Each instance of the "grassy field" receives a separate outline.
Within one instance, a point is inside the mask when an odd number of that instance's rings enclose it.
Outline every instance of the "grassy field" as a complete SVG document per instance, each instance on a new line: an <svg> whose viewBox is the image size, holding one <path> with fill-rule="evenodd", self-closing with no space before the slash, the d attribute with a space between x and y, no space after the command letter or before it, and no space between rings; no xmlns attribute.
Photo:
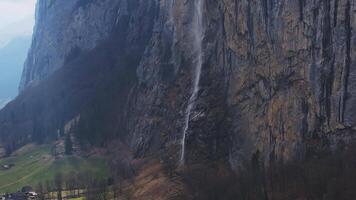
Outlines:
<svg viewBox="0 0 356 200"><path fill-rule="evenodd" d="M60 172L65 175L71 172L88 172L96 177L104 178L108 176L107 163L105 159L97 157L83 158L75 156L64 156L63 158L55 159L51 154L51 146L49 145L38 146L32 145L28 145L18 151L11 157L0 160L0 166L12 164L15 166L7 170L0 169L0 193L13 192L20 190L24 186L29 186L36 187L40 181L43 183L48 180L50 181L54 179L55 175Z"/></svg>

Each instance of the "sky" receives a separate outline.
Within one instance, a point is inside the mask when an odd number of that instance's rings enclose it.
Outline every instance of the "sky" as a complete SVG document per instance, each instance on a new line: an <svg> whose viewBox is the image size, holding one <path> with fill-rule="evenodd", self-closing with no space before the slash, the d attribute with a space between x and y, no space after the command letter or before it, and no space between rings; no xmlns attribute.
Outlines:
<svg viewBox="0 0 356 200"><path fill-rule="evenodd" d="M0 48L4 46L12 40L13 38L24 35L27 36L32 34L34 22L35 8L36 0L0 0Z"/></svg>

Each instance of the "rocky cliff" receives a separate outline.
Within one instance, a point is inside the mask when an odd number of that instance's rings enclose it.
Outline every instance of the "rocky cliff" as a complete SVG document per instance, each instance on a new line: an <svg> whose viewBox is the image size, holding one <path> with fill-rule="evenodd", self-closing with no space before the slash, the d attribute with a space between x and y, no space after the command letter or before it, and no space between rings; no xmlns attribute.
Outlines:
<svg viewBox="0 0 356 200"><path fill-rule="evenodd" d="M61 67L67 62L76 57L82 51L92 50L104 39L108 37L113 28L117 22L119 11L120 1L81 1L77 0L64 3L56 0L40 0L37 2L36 17L36 22L35 33L33 39L32 47L26 62L20 86L20 91L31 85L34 85Z"/></svg>
<svg viewBox="0 0 356 200"><path fill-rule="evenodd" d="M66 123L79 116L77 135L83 141L97 145L103 145L115 138L119 138L130 147L137 157L167 154L177 162L190 163L204 163L213 160L223 160L235 168L260 152L265 161L302 159L314 149L325 146L334 147L341 143L347 143L354 139L356 122L356 93L355 38L353 32L356 25L355 0L314 0L310 1L280 0L181 0L89 0L57 1L38 0L36 26L31 50L26 63L21 84L22 95L0 112L0 134L3 142L10 150L36 138L43 140L56 138Z"/></svg>

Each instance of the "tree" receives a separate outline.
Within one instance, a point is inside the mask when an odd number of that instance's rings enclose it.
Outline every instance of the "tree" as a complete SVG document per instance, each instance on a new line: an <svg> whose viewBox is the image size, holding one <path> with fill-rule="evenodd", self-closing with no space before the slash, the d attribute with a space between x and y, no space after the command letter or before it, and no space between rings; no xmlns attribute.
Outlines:
<svg viewBox="0 0 356 200"><path fill-rule="evenodd" d="M65 144L65 154L68 155L72 155L73 149L73 145L70 134L68 134L66 135Z"/></svg>
<svg viewBox="0 0 356 200"><path fill-rule="evenodd" d="M57 191L57 198L58 200L62 200L62 196L63 182L63 177L61 173L57 173L55 177L54 184L55 182L55 188Z"/></svg>
<svg viewBox="0 0 356 200"><path fill-rule="evenodd" d="M80 194L76 194L77 191L79 187L78 185L79 185L77 180L78 178L78 174L77 176L76 172L72 171L71 172L67 174L65 179L66 185L66 190L69 191L70 195L73 196L77 196Z"/></svg>
<svg viewBox="0 0 356 200"><path fill-rule="evenodd" d="M52 191L53 189L50 181L48 179L45 183L45 189L47 192L47 197L51 199L52 199Z"/></svg>
<svg viewBox="0 0 356 200"><path fill-rule="evenodd" d="M40 182L37 187L37 191L39 194L39 198L40 200L44 200L45 198L44 193L45 195L44 188L42 182Z"/></svg>

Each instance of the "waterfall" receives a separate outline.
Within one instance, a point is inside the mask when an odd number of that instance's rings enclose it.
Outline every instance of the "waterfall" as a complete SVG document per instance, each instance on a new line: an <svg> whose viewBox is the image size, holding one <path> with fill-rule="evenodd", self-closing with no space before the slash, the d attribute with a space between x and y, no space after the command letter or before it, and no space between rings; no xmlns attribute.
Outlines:
<svg viewBox="0 0 356 200"><path fill-rule="evenodd" d="M192 93L189 99L187 109L186 107L184 126L182 139L181 143L181 147L180 164L184 166L185 160L186 137L189 129L189 125L191 117L191 114L193 110L198 96L200 79L201 78L201 74L203 58L202 42L203 38L203 12L202 14L203 6L203 0L195 0L194 6L195 8L195 14L193 24L194 44L194 48L196 52L196 61L194 75L194 80L193 84Z"/></svg>

